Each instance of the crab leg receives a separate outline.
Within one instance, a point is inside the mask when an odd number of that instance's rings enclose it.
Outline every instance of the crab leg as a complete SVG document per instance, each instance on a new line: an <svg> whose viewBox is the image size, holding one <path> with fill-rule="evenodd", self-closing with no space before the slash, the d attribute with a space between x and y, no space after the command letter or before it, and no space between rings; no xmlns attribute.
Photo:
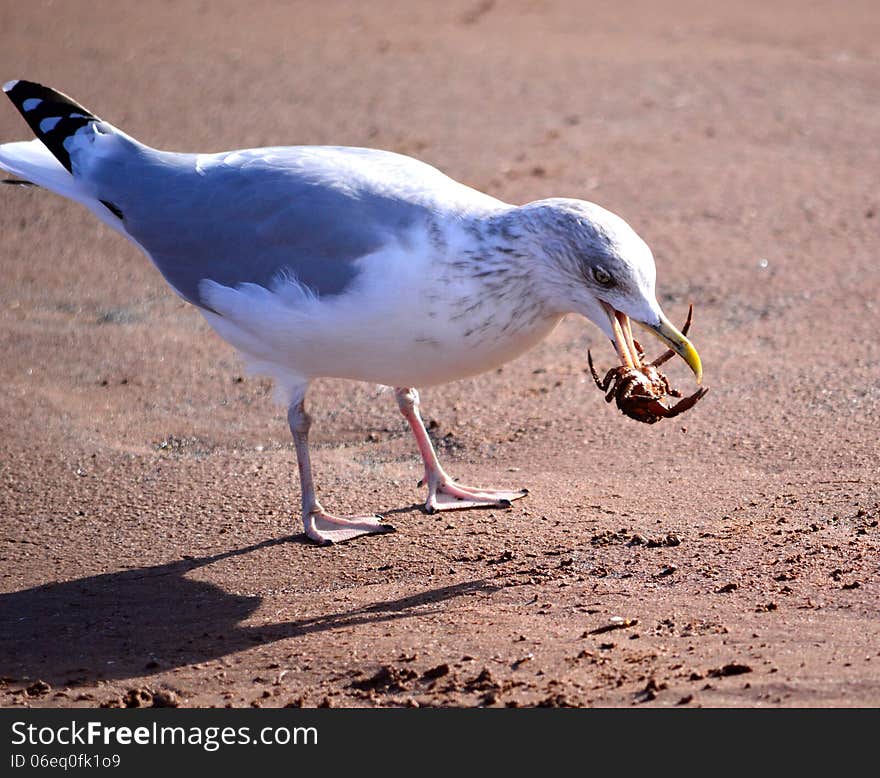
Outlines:
<svg viewBox="0 0 880 778"><path fill-rule="evenodd" d="M642 366L639 350L636 346L632 333L630 318L626 315L616 310L615 317L619 323L627 348L631 356L632 362L634 367L639 368Z"/></svg>
<svg viewBox="0 0 880 778"><path fill-rule="evenodd" d="M603 393L607 391L611 385L613 379L614 369L608 371L602 381L600 379L594 365L590 351L588 348L588 364L594 381L596 385Z"/></svg>
<svg viewBox="0 0 880 778"><path fill-rule="evenodd" d="M627 315L615 309L609 304L602 302L610 323L614 340L614 346L623 367L640 369L642 365L641 356L633 338L630 318Z"/></svg>
<svg viewBox="0 0 880 778"><path fill-rule="evenodd" d="M629 344L625 336L619 319L616 310L610 318L614 336L614 342L615 348L622 363L627 368L634 368L634 361L632 357Z"/></svg>

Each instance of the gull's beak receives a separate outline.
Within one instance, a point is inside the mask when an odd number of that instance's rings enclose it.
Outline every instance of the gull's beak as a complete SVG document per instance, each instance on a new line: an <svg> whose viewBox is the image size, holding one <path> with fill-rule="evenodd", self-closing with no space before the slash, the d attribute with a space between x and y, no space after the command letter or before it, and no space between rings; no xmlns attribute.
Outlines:
<svg viewBox="0 0 880 778"><path fill-rule="evenodd" d="M676 328L661 312L658 325L650 325L634 319L634 321L657 337L686 362L695 375L698 385L702 380L702 369L701 360L698 353L689 339ZM634 344L629 317L603 301L602 305L608 316L614 336L614 344L623 365L637 368L641 366L641 356Z"/></svg>
<svg viewBox="0 0 880 778"><path fill-rule="evenodd" d="M702 369L701 360L698 353L693 345L686 336L679 331L661 312L658 325L649 325L642 322L636 322L660 339L687 363L695 375L698 385L702 380Z"/></svg>

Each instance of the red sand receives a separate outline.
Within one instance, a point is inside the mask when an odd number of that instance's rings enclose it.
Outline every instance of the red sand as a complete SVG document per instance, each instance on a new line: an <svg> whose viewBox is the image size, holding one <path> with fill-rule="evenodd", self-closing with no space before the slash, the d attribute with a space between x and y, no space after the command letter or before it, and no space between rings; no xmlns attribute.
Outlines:
<svg viewBox="0 0 880 778"><path fill-rule="evenodd" d="M377 511L395 524L399 532L322 550L302 542L294 453L284 419L264 381L244 378L233 351L169 291L146 258L80 208L39 190L0 190L0 420L0 705L117 705L128 689L173 690L183 705L535 705L872 706L880 702L878 418L880 414L880 198L876 181L880 164L880 10L871 2L745 2L726 9L701 3L473 2L447 4L273 3L4 3L0 80L24 77L58 87L146 143L183 151L298 143L368 145L409 153L512 203L565 194L594 200L624 216L655 249L660 301L675 321L695 302L694 336L712 392L686 416L651 427L635 424L605 404L585 371L587 347L607 366L614 353L591 324L571 318L537 349L498 372L423 393L425 418L434 419L445 467L466 482L529 487L532 495L509 510L424 515L416 449L389 393L345 382L322 382L313 393L315 465L324 504L336 512ZM26 139L27 129L11 106L0 107L0 140ZM692 386L681 362L670 373L683 390Z"/></svg>

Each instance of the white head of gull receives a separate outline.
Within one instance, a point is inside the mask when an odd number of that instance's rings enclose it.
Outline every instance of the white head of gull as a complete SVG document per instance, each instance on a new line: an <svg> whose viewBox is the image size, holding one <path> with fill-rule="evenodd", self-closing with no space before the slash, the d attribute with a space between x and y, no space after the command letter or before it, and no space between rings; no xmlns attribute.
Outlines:
<svg viewBox="0 0 880 778"><path fill-rule="evenodd" d="M342 147L277 147L208 154L170 153L143 145L57 91L32 82L11 81L2 88L34 132L38 140L0 145L0 169L81 203L145 252L175 291L198 308L209 324L238 350L253 370L273 377L286 405L299 465L304 529L310 540L323 544L391 530L380 516L338 517L327 512L316 498L308 442L311 420L304 403L309 384L316 377L344 378L393 386L400 409L413 431L424 465L428 512L484 506L505 507L527 491L474 488L453 481L441 467L419 413L418 386L435 385L490 370L523 353L550 333L566 313L579 313L593 322L611 339L623 363L632 365L635 353L630 320L645 326L685 360L700 380L701 364L693 345L664 316L655 298L655 261L646 243L619 217L594 204L574 199L550 199L515 207L459 183L421 161L385 151Z"/></svg>

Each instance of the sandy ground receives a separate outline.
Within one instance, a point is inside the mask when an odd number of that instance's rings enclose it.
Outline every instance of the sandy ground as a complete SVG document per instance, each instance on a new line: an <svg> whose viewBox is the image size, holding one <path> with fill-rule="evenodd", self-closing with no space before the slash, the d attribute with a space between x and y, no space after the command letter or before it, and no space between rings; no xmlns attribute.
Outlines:
<svg viewBox="0 0 880 778"><path fill-rule="evenodd" d="M875 2L595 3L530 1L430 3L1 3L0 80L22 77L54 85L152 146L196 151L292 143L368 145L410 153L511 203L563 195L594 200L623 215L655 249L660 302L675 321L696 305L695 339L711 393L687 416L650 427L627 420L604 403L585 372L587 347L607 366L614 354L592 324L571 318L534 351L494 373L422 393L446 468L464 481L532 489L512 510L425 515L415 446L387 390L337 381L322 382L313 393L315 465L323 502L335 512L382 512L399 531L322 550L300 535L295 459L284 416L265 381L245 376L234 352L167 288L146 258L80 208L39 190L0 190L0 705L62 706L174 703L189 706L559 706L876 706L880 700L880 486L876 480L880 407L880 192L880 12ZM0 105L0 140L30 137L18 114ZM693 385L681 363L669 372L685 390Z"/></svg>

